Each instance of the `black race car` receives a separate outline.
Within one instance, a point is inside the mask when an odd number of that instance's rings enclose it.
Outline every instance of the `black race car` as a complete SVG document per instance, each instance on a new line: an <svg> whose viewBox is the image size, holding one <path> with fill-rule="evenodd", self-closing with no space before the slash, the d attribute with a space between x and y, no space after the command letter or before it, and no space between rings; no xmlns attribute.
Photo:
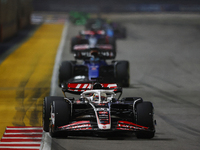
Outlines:
<svg viewBox="0 0 200 150"><path fill-rule="evenodd" d="M79 60L79 59L82 61L63 61L60 66L59 70L58 83L59 87L62 83L66 83L70 79L77 76L84 76L84 77L89 79L90 80L93 78L97 78L101 77L106 78L113 80L123 87L129 87L129 82L130 78L129 71L129 62L124 60L125 61L113 61L107 62L106 59L110 59L114 58L114 55L112 51L108 50L103 50L97 49L99 50L77 50L75 54L75 58Z"/></svg>
<svg viewBox="0 0 200 150"><path fill-rule="evenodd" d="M71 48L70 48L72 53L77 50L81 49L82 50L87 50L92 48L96 48L104 50L104 49L106 50L108 49L112 51L116 54L116 41L113 37L109 37L104 30L83 30L75 37L71 38Z"/></svg>
<svg viewBox="0 0 200 150"><path fill-rule="evenodd" d="M140 97L126 97L119 99L122 93L122 89L118 87L116 83L102 83L86 82L85 80L81 80L78 82L70 82L66 84L62 84L62 90L64 94L64 97L53 96L45 97L43 105L43 127L44 131L49 132L52 137L56 137L64 134L66 136L71 133L74 132L78 133L89 132L97 134L99 133L122 132L135 132L137 138L153 138L155 134L154 107L153 109L153 103L145 101ZM67 97L66 92L68 92L76 94L80 94L80 97L76 99ZM119 97L116 99L116 93L119 93Z"/></svg>

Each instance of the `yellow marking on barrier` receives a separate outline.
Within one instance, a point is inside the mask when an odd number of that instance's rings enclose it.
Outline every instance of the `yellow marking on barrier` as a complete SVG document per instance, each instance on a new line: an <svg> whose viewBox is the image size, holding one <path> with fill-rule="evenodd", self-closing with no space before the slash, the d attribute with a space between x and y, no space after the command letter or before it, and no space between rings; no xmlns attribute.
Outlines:
<svg viewBox="0 0 200 150"><path fill-rule="evenodd" d="M6 126L42 126L42 108L43 98L49 95L50 89L51 80L56 53L59 45L62 32L64 25L62 24L43 24L34 34L30 39L25 42L17 49L3 61L0 65L0 129L0 136L2 136L5 130Z"/></svg>

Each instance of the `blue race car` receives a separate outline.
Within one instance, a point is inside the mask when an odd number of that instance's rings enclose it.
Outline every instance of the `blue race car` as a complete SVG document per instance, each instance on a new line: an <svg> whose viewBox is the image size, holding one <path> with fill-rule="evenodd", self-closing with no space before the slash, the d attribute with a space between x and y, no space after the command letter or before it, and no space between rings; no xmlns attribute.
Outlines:
<svg viewBox="0 0 200 150"><path fill-rule="evenodd" d="M111 63L107 63L106 59L111 59L115 57L109 53L111 53L111 52L107 50L108 51L98 50L89 50L91 51L85 50L77 50L75 54L75 59L78 59L82 61L63 61L60 66L59 71L59 83L58 81L59 87L62 83L66 83L70 80L69 79L73 78L77 80L82 79L84 78L88 80L92 80L92 78L102 78L106 79L113 80L123 87L128 87L129 85L129 81L130 77L129 72L129 62L127 61L111 61Z"/></svg>

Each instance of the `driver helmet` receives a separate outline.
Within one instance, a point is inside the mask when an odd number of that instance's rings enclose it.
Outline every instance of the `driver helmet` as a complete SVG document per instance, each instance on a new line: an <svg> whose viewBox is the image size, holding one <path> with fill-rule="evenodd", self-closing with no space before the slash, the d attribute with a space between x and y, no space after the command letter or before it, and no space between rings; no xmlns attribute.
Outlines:
<svg viewBox="0 0 200 150"><path fill-rule="evenodd" d="M101 101L106 101L107 100L107 96L106 93L101 93ZM94 93L93 96L93 100L95 101L99 101L99 97L98 93Z"/></svg>
<svg viewBox="0 0 200 150"><path fill-rule="evenodd" d="M101 93L101 101L107 101L107 97L106 93Z"/></svg>
<svg viewBox="0 0 200 150"><path fill-rule="evenodd" d="M91 56L90 61L94 62L98 62L100 59L99 60L99 55L97 50L93 50L90 52Z"/></svg>
<svg viewBox="0 0 200 150"><path fill-rule="evenodd" d="M93 50L89 53L93 56L96 57L98 57L99 53L98 55L98 50Z"/></svg>

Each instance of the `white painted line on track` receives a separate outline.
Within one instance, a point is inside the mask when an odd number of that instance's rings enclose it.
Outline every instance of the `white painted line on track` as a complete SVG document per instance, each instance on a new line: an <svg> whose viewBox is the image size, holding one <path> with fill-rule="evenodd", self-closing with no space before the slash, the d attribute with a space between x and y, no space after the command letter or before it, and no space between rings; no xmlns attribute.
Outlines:
<svg viewBox="0 0 200 150"><path fill-rule="evenodd" d="M48 132L44 132L44 135L42 139L42 143L43 143L40 150L51 150L51 146L52 140Z"/></svg>
<svg viewBox="0 0 200 150"><path fill-rule="evenodd" d="M65 44L68 31L68 23L66 20L64 27L64 29L62 33L61 41L58 48L56 57L54 66L53 73L51 81L51 89L50 94L51 96L55 96L55 90L58 85L58 72L61 59L64 48L64 44ZM51 150L51 146L52 140L48 132L44 132L43 135L44 135L42 139L42 143L41 150Z"/></svg>
<svg viewBox="0 0 200 150"><path fill-rule="evenodd" d="M61 40L57 53L54 66L53 74L51 82L51 89L50 94L51 96L55 96L55 90L58 85L58 75L59 65L61 60L62 52L63 54L64 44L65 44L68 31L68 23L66 20L65 24L64 29L62 33L62 36Z"/></svg>

